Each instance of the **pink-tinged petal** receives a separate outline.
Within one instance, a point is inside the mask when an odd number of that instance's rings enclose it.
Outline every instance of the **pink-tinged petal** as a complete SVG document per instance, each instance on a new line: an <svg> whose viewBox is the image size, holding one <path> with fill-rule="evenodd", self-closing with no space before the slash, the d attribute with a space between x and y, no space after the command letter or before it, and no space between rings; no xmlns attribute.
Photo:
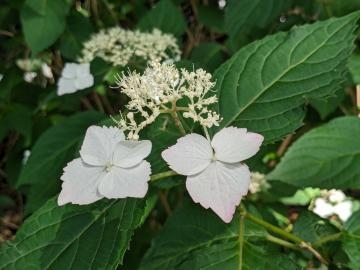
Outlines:
<svg viewBox="0 0 360 270"><path fill-rule="evenodd" d="M99 182L105 175L103 168L99 167L89 166L84 163L81 158L77 158L72 161L64 168L64 172L61 178L62 182L62 189L59 195L58 200L58 205L63 205L67 203L79 204L80 205L89 204L94 202L104 197L97 192L98 188Z"/></svg>
<svg viewBox="0 0 360 270"><path fill-rule="evenodd" d="M202 171L209 165L211 161L213 156L213 152L209 141L204 137L200 135L196 134L189 134L177 140L177 143L162 152L162 158L167 162L171 169L180 174L185 175L193 175L198 173Z"/></svg>
<svg viewBox="0 0 360 270"><path fill-rule="evenodd" d="M229 127L223 129L216 134L213 138L211 144L214 149L215 156L218 160L229 163L236 163L244 160L249 158L257 153L264 139L262 135L255 133L249 132L244 128Z"/></svg>
<svg viewBox="0 0 360 270"><path fill-rule="evenodd" d="M88 75L76 78L75 83L76 88L79 89L83 89L91 87L94 83L94 77L90 74L88 74Z"/></svg>
<svg viewBox="0 0 360 270"><path fill-rule="evenodd" d="M73 79L77 77L77 72L79 64L75 63L66 63L62 71L62 72L61 76L65 78L73 78Z"/></svg>
<svg viewBox="0 0 360 270"><path fill-rule="evenodd" d="M115 127L108 127L90 126L87 130L80 152L81 157L86 164L97 166L106 166L107 164L112 162L113 154L116 144L125 139L123 132L119 129Z"/></svg>
<svg viewBox="0 0 360 270"><path fill-rule="evenodd" d="M194 201L201 204L205 208L211 208L224 222L228 223L232 220L236 207L240 203L242 196L246 195L248 191L250 182L250 171L246 165L236 164L228 164L217 161L213 161L204 171L196 175L188 176L186 182L186 187L190 195Z"/></svg>
<svg viewBox="0 0 360 270"><path fill-rule="evenodd" d="M57 95L60 96L66 94L68 94L73 93L77 91L77 88L76 88L74 79L60 78L57 85Z"/></svg>
<svg viewBox="0 0 360 270"><path fill-rule="evenodd" d="M114 165L124 168L132 167L137 165L150 154L152 146L151 141L147 140L141 141L122 141L117 144L115 148L114 156L113 161Z"/></svg>
<svg viewBox="0 0 360 270"><path fill-rule="evenodd" d="M145 196L148 189L148 182L150 179L151 169L150 165L147 161L143 161L138 165L131 168L122 168L113 166L107 174L101 181L98 188L99 193L105 197L110 199L115 198L125 198L127 197L142 198Z"/></svg>

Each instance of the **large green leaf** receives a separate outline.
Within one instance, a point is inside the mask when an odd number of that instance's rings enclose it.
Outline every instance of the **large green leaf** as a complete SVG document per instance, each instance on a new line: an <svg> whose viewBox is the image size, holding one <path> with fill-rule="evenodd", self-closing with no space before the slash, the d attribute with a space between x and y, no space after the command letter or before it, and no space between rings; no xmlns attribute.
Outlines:
<svg viewBox="0 0 360 270"><path fill-rule="evenodd" d="M68 205L61 207L57 206L56 198L50 200L30 217L24 223L16 236L16 240L5 243L0 250L0 269L14 270L23 269L55 270L76 269L116 269L117 265L121 264L124 254L128 247L134 230L140 225L144 211L144 200L133 199L113 200L104 200L88 206L80 206Z"/></svg>
<svg viewBox="0 0 360 270"><path fill-rule="evenodd" d="M147 13L139 20L138 27L143 30L152 30L153 28L157 28L167 33L171 33L175 35L180 35L184 33L186 29L186 23L185 19L179 8L173 4L171 0L162 0L156 4L154 8Z"/></svg>
<svg viewBox="0 0 360 270"><path fill-rule="evenodd" d="M304 105L310 99L323 98L334 94L341 86L346 68L346 61L352 50L355 37L353 33L360 13L355 13L341 18L334 18L309 25L294 28L287 33L281 33L267 37L262 40L253 43L243 48L215 71L214 77L217 82L215 88L219 96L218 110L223 118L219 128L231 125L248 128L264 135L266 142L276 141L301 126L305 113Z"/></svg>
<svg viewBox="0 0 360 270"><path fill-rule="evenodd" d="M96 112L79 113L67 119L62 123L50 128L42 135L39 138L31 150L31 154L19 177L17 184L18 188L27 186L27 196L26 213L34 211L51 197L58 192L61 184L59 178L61 175L63 167L74 157L75 152L83 137L87 128L91 125L97 123L104 118L104 115Z"/></svg>
<svg viewBox="0 0 360 270"><path fill-rule="evenodd" d="M323 126L314 129L307 133L303 136L291 146L276 168L266 178L271 179L278 180L302 187L308 187L306 186L325 188L358 188L360 185L360 146L359 142L360 126L360 122L359 118L350 116L338 118Z"/></svg>
<svg viewBox="0 0 360 270"><path fill-rule="evenodd" d="M242 270L239 266L239 217L237 214L232 223L228 224L223 223L220 219L211 212L191 203L187 203L181 208L176 210L168 220L159 235L153 240L152 245L143 260L140 269L148 270L157 269L175 270L202 269L217 269L221 270L226 269L237 269ZM242 269L258 269L279 270L298 269L291 259L285 256L275 249L270 251L267 243L262 240L266 234L265 230L258 226L246 221L245 224L245 240ZM264 260L264 256L271 256L272 260Z"/></svg>
<svg viewBox="0 0 360 270"><path fill-rule="evenodd" d="M360 211L357 211L357 212L353 214L351 218L347 221L345 225L345 229L347 230L343 237L342 241L343 245L343 248L349 259L349 267L354 270L359 270L360 268Z"/></svg>
<svg viewBox="0 0 360 270"><path fill-rule="evenodd" d="M66 16L73 0L58 0L54 1L50 0L26 0L21 10L21 21L26 41L34 54L37 54L51 45L55 42L65 29L66 21Z"/></svg>

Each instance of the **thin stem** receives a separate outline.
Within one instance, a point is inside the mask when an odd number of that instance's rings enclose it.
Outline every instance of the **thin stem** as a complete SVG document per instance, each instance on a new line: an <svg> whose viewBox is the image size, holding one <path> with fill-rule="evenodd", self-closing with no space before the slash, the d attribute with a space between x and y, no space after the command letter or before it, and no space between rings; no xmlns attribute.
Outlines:
<svg viewBox="0 0 360 270"><path fill-rule="evenodd" d="M167 194L163 191L160 190L158 193L159 198L161 202L161 204L162 204L167 216L170 216L172 212L170 205L167 198Z"/></svg>
<svg viewBox="0 0 360 270"><path fill-rule="evenodd" d="M150 177L150 181L156 181L161 179L166 178L177 175L177 173L173 171L166 171L164 172L159 173L155 174L154 174Z"/></svg>
<svg viewBox="0 0 360 270"><path fill-rule="evenodd" d="M240 210L240 216L239 233L239 270L242 270L243 260L243 254L244 238L245 226L244 221L245 217L243 213L244 213L241 207Z"/></svg>
<svg viewBox="0 0 360 270"><path fill-rule="evenodd" d="M100 112L104 113L105 111L100 98L99 99L99 95L95 92L93 92L93 98L97 107Z"/></svg>
<svg viewBox="0 0 360 270"><path fill-rule="evenodd" d="M298 248L298 246L292 243L282 239L269 234L266 237L266 238L268 241L279 245L290 249L297 250Z"/></svg>
<svg viewBox="0 0 360 270"><path fill-rule="evenodd" d="M94 109L90 102L86 97L83 97L82 96L81 101L85 108L89 110L93 110Z"/></svg>
<svg viewBox="0 0 360 270"><path fill-rule="evenodd" d="M211 141L211 140L207 129L204 125L203 128L205 135L207 139L207 140Z"/></svg>
<svg viewBox="0 0 360 270"><path fill-rule="evenodd" d="M254 223L255 223L262 226L267 229L292 241L297 244L299 244L303 242L304 241L300 238L286 231L267 222L259 218L258 218L247 212L246 211L245 217Z"/></svg>
<svg viewBox="0 0 360 270"><path fill-rule="evenodd" d="M179 130L182 135L186 135L186 132L179 118L176 110L177 110L176 104L176 100L175 99L172 103L172 108L170 113L173 119L175 124Z"/></svg>
<svg viewBox="0 0 360 270"><path fill-rule="evenodd" d="M330 264L323 258L319 252L312 247L312 245L299 237L288 232L265 221L256 217L251 214L247 212L246 211L245 216L246 218L255 223L262 226L267 229L292 241L300 247L307 250L313 254L320 262L326 265Z"/></svg>
<svg viewBox="0 0 360 270"><path fill-rule="evenodd" d="M104 105L104 106L109 114L113 115L117 114L116 113L112 107L110 102L106 95L106 93L103 95L99 95L101 100Z"/></svg>
<svg viewBox="0 0 360 270"><path fill-rule="evenodd" d="M312 244L312 246L316 248L317 247L321 246L326 243L331 241L335 241L339 240L339 239L343 234L344 233L341 232L337 233L325 236L319 239Z"/></svg>

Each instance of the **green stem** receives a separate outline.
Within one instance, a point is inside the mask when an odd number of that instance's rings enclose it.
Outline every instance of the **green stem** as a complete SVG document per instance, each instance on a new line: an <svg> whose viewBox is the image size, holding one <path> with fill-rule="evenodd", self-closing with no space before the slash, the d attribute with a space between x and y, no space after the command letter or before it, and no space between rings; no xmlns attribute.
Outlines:
<svg viewBox="0 0 360 270"><path fill-rule="evenodd" d="M292 241L297 244L302 244L300 243L304 242L302 239L286 231L267 222L259 218L258 218L247 212L245 213L245 217L254 223L258 224L267 229Z"/></svg>
<svg viewBox="0 0 360 270"><path fill-rule="evenodd" d="M322 256L318 251L314 249L312 245L299 237L292 234L286 231L267 222L263 220L258 218L247 212L244 213L245 217L254 223L255 223L262 226L267 229L292 241L300 247L307 250L315 256L319 261L325 265L329 265L329 263Z"/></svg>
<svg viewBox="0 0 360 270"><path fill-rule="evenodd" d="M314 242L312 246L314 247L318 247L328 242L333 241L339 240L339 239L343 234L344 233L340 232L338 233L337 233L325 236Z"/></svg>
<svg viewBox="0 0 360 270"><path fill-rule="evenodd" d="M154 174L150 177L150 181L155 181L165 178L177 175L177 173L173 171L164 171L166 172L162 172L160 173Z"/></svg>
<svg viewBox="0 0 360 270"><path fill-rule="evenodd" d="M292 243L282 239L269 234L266 237L267 240L271 242L282 246L290 249L297 250L298 248L298 246Z"/></svg>

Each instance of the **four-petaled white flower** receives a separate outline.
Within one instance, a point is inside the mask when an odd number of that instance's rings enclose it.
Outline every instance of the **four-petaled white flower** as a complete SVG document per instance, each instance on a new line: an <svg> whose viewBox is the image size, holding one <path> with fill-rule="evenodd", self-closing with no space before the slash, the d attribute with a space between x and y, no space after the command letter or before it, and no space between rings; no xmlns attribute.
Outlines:
<svg viewBox="0 0 360 270"><path fill-rule="evenodd" d="M57 94L60 96L61 95L77 92L75 91L83 89L90 87L94 84L94 78L90 72L90 64L88 63L81 64L73 63L66 63L64 68L62 71L61 77L58 82Z"/></svg>
<svg viewBox="0 0 360 270"><path fill-rule="evenodd" d="M109 198L118 198L133 197L140 198L144 197L148 189L148 182L150 178L151 170L150 164L144 160L151 152L151 142L147 140L141 141L128 141L120 129L113 127L105 127L91 126L87 130L83 144L80 151L80 158L75 159L69 163L64 169L64 173L61 177L62 182L62 190L58 198L58 204L63 205L67 203L80 204L89 204L98 200L104 197Z"/></svg>
<svg viewBox="0 0 360 270"><path fill-rule="evenodd" d="M179 139L176 144L165 150L161 153L163 158L175 172L187 176L186 187L193 200L206 208L211 208L224 222L229 223L232 219L236 206L240 203L242 196L246 195L248 191L250 182L250 172L248 167L240 162L252 156L257 153L264 137L260 134L248 132L245 128L228 127L221 130L214 136L211 142L201 135L195 134L189 134Z"/></svg>

